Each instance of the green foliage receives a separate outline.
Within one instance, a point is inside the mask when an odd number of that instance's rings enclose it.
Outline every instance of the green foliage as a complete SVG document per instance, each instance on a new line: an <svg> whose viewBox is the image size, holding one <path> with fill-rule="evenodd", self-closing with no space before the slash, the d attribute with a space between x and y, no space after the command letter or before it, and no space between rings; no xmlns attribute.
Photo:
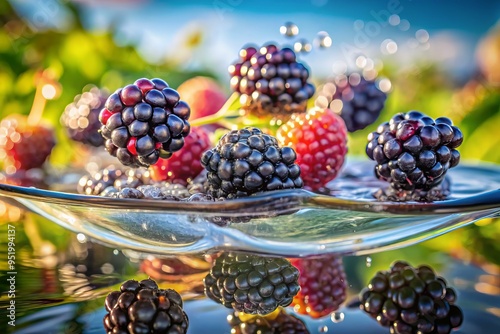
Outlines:
<svg viewBox="0 0 500 334"><path fill-rule="evenodd" d="M184 71L175 64L171 65L168 60L158 64L150 64L141 57L133 45L118 46L114 39L112 26L107 32L90 32L83 29L77 11L70 3L65 4L72 12L72 20L69 28L65 32L49 30L31 31L24 21L17 15L6 1L0 8L0 24L8 28L0 31L0 118L13 114L22 114L27 115L30 111L35 92L35 73L43 70L55 77L62 87L61 95L56 99L47 102L43 118L57 129L58 144L51 156L51 163L57 166L67 166L74 158L76 144L68 139L64 129L60 126L59 119L64 109L84 87L90 84L113 91L141 77L162 77L172 86L176 87L185 80L195 75L211 75L207 73L196 73Z"/></svg>

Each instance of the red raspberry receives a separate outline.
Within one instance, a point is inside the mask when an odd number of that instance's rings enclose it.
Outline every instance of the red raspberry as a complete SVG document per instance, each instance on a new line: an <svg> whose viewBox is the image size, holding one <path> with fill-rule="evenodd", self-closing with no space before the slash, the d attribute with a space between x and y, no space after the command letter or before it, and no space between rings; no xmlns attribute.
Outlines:
<svg viewBox="0 0 500 334"><path fill-rule="evenodd" d="M299 279L300 291L294 298L292 304L297 313L308 315L313 318L319 318L327 315L337 310L346 298L346 290L347 286L345 273L341 257L335 254L329 254L317 258L297 259L290 259L291 264L299 270L300 274Z"/></svg>
<svg viewBox="0 0 500 334"><path fill-rule="evenodd" d="M201 157L204 151L210 148L211 144L208 134L204 128L200 127L192 127L189 135L184 140L184 146L178 151L172 154L172 156L168 159L164 159L160 158L156 164L150 166L151 178L156 181L169 181L185 185L192 179L198 175L203 169L201 162Z"/></svg>
<svg viewBox="0 0 500 334"><path fill-rule="evenodd" d="M347 152L347 130L344 122L342 118L329 109L322 109L316 108L309 111L305 114L294 114L291 119L280 127L277 132L277 139L281 145L292 147L295 151L297 155L297 163L301 169L301 175L306 189L318 190L326 185L326 183L335 178L343 165L345 156Z"/></svg>
<svg viewBox="0 0 500 334"><path fill-rule="evenodd" d="M2 120L0 124L0 160L4 160L4 167L10 174L18 170L27 170L41 167L51 152L55 144L55 137L53 129L43 125L28 125L25 118L17 117Z"/></svg>
<svg viewBox="0 0 500 334"><path fill-rule="evenodd" d="M226 101L226 95L217 83L217 82L210 78L198 76L190 79L180 85L177 90L180 96L182 96L184 101L190 106L191 110L190 120L215 114L223 106Z"/></svg>

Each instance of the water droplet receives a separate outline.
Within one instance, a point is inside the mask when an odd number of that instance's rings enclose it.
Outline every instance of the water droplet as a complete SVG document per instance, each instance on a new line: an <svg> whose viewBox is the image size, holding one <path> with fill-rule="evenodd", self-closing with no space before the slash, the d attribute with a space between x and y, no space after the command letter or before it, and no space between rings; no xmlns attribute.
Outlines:
<svg viewBox="0 0 500 334"><path fill-rule="evenodd" d="M395 14L394 14L389 17L388 21L390 25L395 26L399 25L401 21L399 15Z"/></svg>
<svg viewBox="0 0 500 334"><path fill-rule="evenodd" d="M291 22L287 22L281 26L280 29L280 33L285 36L290 37L292 37L298 35L299 31L299 29L297 25Z"/></svg>
<svg viewBox="0 0 500 334"><path fill-rule="evenodd" d="M309 53L312 49L312 44L306 40L304 39L300 39L294 43L294 48L295 52Z"/></svg>
<svg viewBox="0 0 500 334"><path fill-rule="evenodd" d="M335 312L331 314L331 321L335 323L339 323L343 321L345 317L345 314L342 312Z"/></svg>
<svg viewBox="0 0 500 334"><path fill-rule="evenodd" d="M381 49L382 53L387 54L392 54L396 53L398 49L398 45L397 44L394 40L390 39L385 39L381 44Z"/></svg>
<svg viewBox="0 0 500 334"><path fill-rule="evenodd" d="M372 258L368 256L366 258L366 267L371 267L372 263Z"/></svg>
<svg viewBox="0 0 500 334"><path fill-rule="evenodd" d="M324 325L326 326L320 326L318 330L320 331L318 332L324 333L328 332L328 328L329 330L328 326Z"/></svg>
<svg viewBox="0 0 500 334"><path fill-rule="evenodd" d="M114 270L114 266L110 263L106 263L101 266L101 270L103 274L112 274Z"/></svg>
<svg viewBox="0 0 500 334"><path fill-rule="evenodd" d="M382 78L377 84L379 89L383 92L385 93L390 92L392 88L392 84L390 80L387 78ZM367 259L367 264L368 262L368 260L369 256ZM371 258L370 260L370 265L371 263Z"/></svg>
<svg viewBox="0 0 500 334"><path fill-rule="evenodd" d="M410 26L410 22L408 20L404 19L403 19L401 20L400 21L400 22L398 26L401 31L405 31L409 30Z"/></svg>
<svg viewBox="0 0 500 334"><path fill-rule="evenodd" d="M428 42L429 38L429 33L424 29L420 29L416 31L415 36L419 43L424 43Z"/></svg>
<svg viewBox="0 0 500 334"><path fill-rule="evenodd" d="M318 96L315 101L315 106L319 108L327 108L328 106L328 98L325 96Z"/></svg>
<svg viewBox="0 0 500 334"><path fill-rule="evenodd" d="M77 240L81 243L85 243L87 240L86 236L82 233L78 233L77 236Z"/></svg>
<svg viewBox="0 0 500 334"><path fill-rule="evenodd" d="M113 252L114 255L118 255L119 254L119 250L118 249L114 249Z"/></svg>
<svg viewBox="0 0 500 334"><path fill-rule="evenodd" d="M317 44L318 44L320 48L328 48L332 46L332 40L328 33L324 31L320 31L317 35Z"/></svg>
<svg viewBox="0 0 500 334"><path fill-rule="evenodd" d="M357 66L357 67L361 68L361 69L365 67L367 62L367 58L366 57L361 55L357 57L355 62Z"/></svg>

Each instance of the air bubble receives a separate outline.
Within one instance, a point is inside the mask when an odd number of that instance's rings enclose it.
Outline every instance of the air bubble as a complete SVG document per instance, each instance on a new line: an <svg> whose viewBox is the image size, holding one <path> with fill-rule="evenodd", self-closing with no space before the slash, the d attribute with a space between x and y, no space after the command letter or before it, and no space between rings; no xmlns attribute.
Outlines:
<svg viewBox="0 0 500 334"><path fill-rule="evenodd" d="M318 330L319 330L320 333L324 333L328 332L328 328L329 330L328 326L320 326Z"/></svg>
<svg viewBox="0 0 500 334"><path fill-rule="evenodd" d="M312 44L308 41L304 39L303 39L296 41L294 44L294 48L295 52L308 53L312 50Z"/></svg>
<svg viewBox="0 0 500 334"><path fill-rule="evenodd" d="M343 321L345 317L345 314L342 312L335 312L331 314L331 321L334 323L339 323Z"/></svg>
<svg viewBox="0 0 500 334"><path fill-rule="evenodd" d="M285 24L280 27L280 33L285 36L290 37L292 37L298 35L299 31L299 29L297 25L291 22L286 22Z"/></svg>
<svg viewBox="0 0 500 334"><path fill-rule="evenodd" d="M327 32L323 31L319 31L317 35L317 44L318 44L320 48L328 48L332 46L332 39Z"/></svg>
<svg viewBox="0 0 500 334"><path fill-rule="evenodd" d="M366 267L371 267L372 263L372 258L368 256L366 258Z"/></svg>

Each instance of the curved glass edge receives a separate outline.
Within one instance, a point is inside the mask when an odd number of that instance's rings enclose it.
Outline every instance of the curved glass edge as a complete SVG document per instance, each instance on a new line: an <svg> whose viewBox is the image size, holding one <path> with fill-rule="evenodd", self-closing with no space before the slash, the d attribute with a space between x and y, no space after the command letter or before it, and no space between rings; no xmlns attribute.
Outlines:
<svg viewBox="0 0 500 334"><path fill-rule="evenodd" d="M162 200L130 199L124 199L74 194L34 188L0 184L0 195L17 199L26 199L63 205L71 205L90 206L98 208L118 209L131 208L178 213L191 213L228 216L238 216L242 214L252 217L257 217L272 213L277 214L288 213L302 208L317 207L328 209L370 212L381 212L397 214L441 213L446 214L492 209L500 207L500 189L493 190L463 198L425 203L421 202L387 202L347 199L314 193L301 189L273 191L259 194L246 198L214 202L185 202Z"/></svg>
<svg viewBox="0 0 500 334"><path fill-rule="evenodd" d="M305 231L317 226L318 222L314 218L313 213L324 214L324 209L305 209L307 216L303 221L302 227L297 227L302 236L296 240L291 236L287 236L281 233L297 222L293 221L287 224L272 218L256 221L252 223L238 224L222 227L204 220L191 221L184 216L165 214L153 211L134 215L134 210L119 214L114 210L97 211L92 215L79 215L79 207L61 206L23 199L19 201L35 212L72 231L86 234L90 238L109 246L132 250L144 254L170 255L181 254L194 254L222 250L234 250L271 255L294 257L302 257L327 253L355 254L360 255L405 247L435 237L484 218L500 215L500 209L494 209L449 215L404 216L384 218L382 214L372 215L368 224L350 232L336 233L335 228L322 235L304 235ZM331 223L327 218L322 225L349 225L341 219ZM94 220L98 216L103 218L98 221ZM291 216L299 215L302 211Z"/></svg>

